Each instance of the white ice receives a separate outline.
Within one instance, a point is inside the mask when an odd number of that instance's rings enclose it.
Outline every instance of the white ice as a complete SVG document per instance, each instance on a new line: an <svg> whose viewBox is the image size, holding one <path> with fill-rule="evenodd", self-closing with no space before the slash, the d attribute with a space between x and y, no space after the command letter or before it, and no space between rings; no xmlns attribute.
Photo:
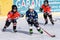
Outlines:
<svg viewBox="0 0 60 40"><path fill-rule="evenodd" d="M45 33L45 32L42 34L41 34L38 32L37 31L35 27L33 25L33 30L34 32L31 36L29 33L29 25L27 23L25 18L19 18L18 20L17 27L17 31L19 32L15 33L14 34L12 27L13 29L13 25L11 24L6 30L6 32L2 32L2 28L4 27L5 23L6 20L2 19L4 20L0 20L0 40L60 40L60 20L55 21L55 25L53 25L49 22L48 24L44 26L44 19L40 17L39 20L40 26L46 30L48 32L53 35L54 34L57 36L53 38L52 38ZM57 18L59 17L54 17Z"/></svg>

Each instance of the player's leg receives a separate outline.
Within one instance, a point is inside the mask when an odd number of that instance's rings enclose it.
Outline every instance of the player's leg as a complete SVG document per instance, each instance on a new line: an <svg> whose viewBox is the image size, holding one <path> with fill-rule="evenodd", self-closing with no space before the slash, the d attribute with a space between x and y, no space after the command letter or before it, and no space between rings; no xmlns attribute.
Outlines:
<svg viewBox="0 0 60 40"><path fill-rule="evenodd" d="M33 34L33 31L32 26L33 25L29 24L30 29L29 30L30 34Z"/></svg>
<svg viewBox="0 0 60 40"><path fill-rule="evenodd" d="M12 19L13 25L13 31L16 32L17 32L16 28L17 22L15 19L13 21Z"/></svg>
<svg viewBox="0 0 60 40"><path fill-rule="evenodd" d="M52 15L48 15L51 23L54 25L54 22L52 18Z"/></svg>
<svg viewBox="0 0 60 40"><path fill-rule="evenodd" d="M4 32L8 26L9 28L9 26L11 23L11 21L7 20L3 29Z"/></svg>
<svg viewBox="0 0 60 40"><path fill-rule="evenodd" d="M45 13L43 14L45 21L45 25L48 23L47 14Z"/></svg>
<svg viewBox="0 0 60 40"><path fill-rule="evenodd" d="M27 20L28 24L30 28L29 30L30 34L33 34L33 28L32 30L33 23L31 21Z"/></svg>
<svg viewBox="0 0 60 40"><path fill-rule="evenodd" d="M37 31L41 33L42 35L43 33L43 32L41 28L39 27L39 23L35 21L34 24L34 25L37 29Z"/></svg>

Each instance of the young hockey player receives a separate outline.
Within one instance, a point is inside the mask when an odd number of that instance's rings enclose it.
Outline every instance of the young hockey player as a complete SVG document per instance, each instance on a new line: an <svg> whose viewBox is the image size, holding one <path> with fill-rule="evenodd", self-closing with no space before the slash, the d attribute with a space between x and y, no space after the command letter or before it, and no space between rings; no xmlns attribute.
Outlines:
<svg viewBox="0 0 60 40"><path fill-rule="evenodd" d="M26 17L27 21L30 26L30 30L29 28L30 34L33 34L33 30L32 27L33 25L38 29L36 30L42 34L43 32L39 26L38 19L38 15L36 11L35 11L33 6L31 5L26 13Z"/></svg>
<svg viewBox="0 0 60 40"><path fill-rule="evenodd" d="M7 19L5 25L3 29L3 31L6 31L6 29L11 23L12 21L13 25L13 31L16 32L17 32L16 28L17 20L20 16L19 12L17 10L17 6L16 5L12 5L12 9L9 13L8 11Z"/></svg>
<svg viewBox="0 0 60 40"><path fill-rule="evenodd" d="M48 1L44 1L44 3L41 7L40 9L41 13L43 9L44 14L43 14L45 21L45 26L48 22L47 16L48 16L52 24L54 25L53 18L52 20L51 8L49 5Z"/></svg>

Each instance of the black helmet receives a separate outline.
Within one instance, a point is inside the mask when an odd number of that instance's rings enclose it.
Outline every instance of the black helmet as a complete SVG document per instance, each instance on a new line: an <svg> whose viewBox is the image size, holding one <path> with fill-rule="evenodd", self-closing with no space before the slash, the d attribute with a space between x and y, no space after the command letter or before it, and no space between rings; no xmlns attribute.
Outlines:
<svg viewBox="0 0 60 40"><path fill-rule="evenodd" d="M16 8L17 10L17 6L16 5L12 5L12 9Z"/></svg>
<svg viewBox="0 0 60 40"><path fill-rule="evenodd" d="M12 5L12 13L14 8L15 9L17 10L17 6L16 5Z"/></svg>
<svg viewBox="0 0 60 40"><path fill-rule="evenodd" d="M44 3L44 4L47 3L48 5L48 0L45 0Z"/></svg>

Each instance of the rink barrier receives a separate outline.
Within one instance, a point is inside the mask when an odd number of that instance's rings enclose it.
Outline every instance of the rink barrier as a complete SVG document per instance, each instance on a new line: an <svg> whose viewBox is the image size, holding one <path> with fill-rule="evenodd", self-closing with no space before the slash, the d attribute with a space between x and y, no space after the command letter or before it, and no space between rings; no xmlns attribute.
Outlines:
<svg viewBox="0 0 60 40"><path fill-rule="evenodd" d="M60 16L60 12L52 12L53 17L55 17L58 16L56 17ZM43 13L38 13L38 18L43 18ZM8 17L6 16L0 16L0 20L6 19ZM23 18L24 20L25 18L25 14Z"/></svg>

